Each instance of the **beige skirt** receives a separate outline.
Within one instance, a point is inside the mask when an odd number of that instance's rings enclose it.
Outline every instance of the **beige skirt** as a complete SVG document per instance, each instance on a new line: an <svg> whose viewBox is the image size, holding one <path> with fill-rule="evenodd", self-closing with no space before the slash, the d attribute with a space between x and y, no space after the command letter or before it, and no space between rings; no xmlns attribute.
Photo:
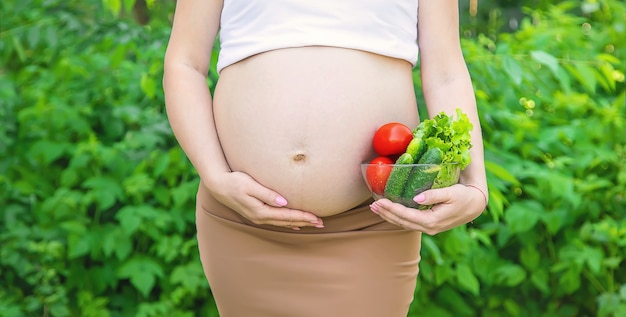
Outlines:
<svg viewBox="0 0 626 317"><path fill-rule="evenodd" d="M196 218L199 249L203 268L215 299L221 317L335 317L405 317L413 298L420 257L421 233L402 229L385 221L370 211L367 204L334 216L324 218L325 229L303 228L299 231L267 225L255 225L213 198L201 185L197 198Z"/></svg>

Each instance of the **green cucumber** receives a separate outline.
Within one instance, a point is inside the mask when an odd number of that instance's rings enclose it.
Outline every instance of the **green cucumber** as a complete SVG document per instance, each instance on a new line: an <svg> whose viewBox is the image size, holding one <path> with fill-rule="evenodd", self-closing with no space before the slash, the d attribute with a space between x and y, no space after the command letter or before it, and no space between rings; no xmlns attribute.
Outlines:
<svg viewBox="0 0 626 317"><path fill-rule="evenodd" d="M420 164L441 164L443 160L443 152L440 148L432 147L434 148L429 148L424 154L418 161L417 163Z"/></svg>
<svg viewBox="0 0 626 317"><path fill-rule="evenodd" d="M417 163L426 151L427 147L423 137L423 133L419 133L414 137L408 145L406 151L406 153L408 153L412 155L414 162L412 163Z"/></svg>
<svg viewBox="0 0 626 317"><path fill-rule="evenodd" d="M426 164L416 166L412 169L404 190L402 196L403 200L412 200L415 195L431 188L441 168L441 164L443 160L443 152L438 148L429 148L418 162L418 164Z"/></svg>
<svg viewBox="0 0 626 317"><path fill-rule="evenodd" d="M400 198L404 190L404 188L411 172L411 168L403 167L401 165L413 163L413 159L412 155L408 153L404 153L394 162L400 166L394 166L391 172L387 181L384 192L386 197L393 201Z"/></svg>

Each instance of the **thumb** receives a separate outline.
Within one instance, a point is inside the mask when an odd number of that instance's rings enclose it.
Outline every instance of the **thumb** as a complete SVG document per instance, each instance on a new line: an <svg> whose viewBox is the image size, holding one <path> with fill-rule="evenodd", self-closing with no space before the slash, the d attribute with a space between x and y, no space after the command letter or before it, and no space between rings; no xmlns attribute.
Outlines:
<svg viewBox="0 0 626 317"><path fill-rule="evenodd" d="M437 189L431 189L423 192L415 196L413 199L415 202L421 205L432 205L444 202L450 199L448 193L450 191L446 188L439 188Z"/></svg>

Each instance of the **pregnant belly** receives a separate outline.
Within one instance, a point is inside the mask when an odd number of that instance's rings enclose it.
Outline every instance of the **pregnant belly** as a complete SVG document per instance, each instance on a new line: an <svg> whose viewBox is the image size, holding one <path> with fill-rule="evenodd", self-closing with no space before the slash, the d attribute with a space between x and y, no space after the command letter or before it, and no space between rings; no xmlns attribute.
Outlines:
<svg viewBox="0 0 626 317"><path fill-rule="evenodd" d="M416 126L418 121L410 65L406 62L358 51L335 48L311 47L279 50L261 54L228 67L222 71L215 93L214 110L216 125L225 156L232 170L247 173L260 183L284 196L288 201L289 207L312 212L323 217L343 212L360 204L370 197L361 175L360 164L374 157L371 142L375 130L385 122L400 121L411 127Z"/></svg>

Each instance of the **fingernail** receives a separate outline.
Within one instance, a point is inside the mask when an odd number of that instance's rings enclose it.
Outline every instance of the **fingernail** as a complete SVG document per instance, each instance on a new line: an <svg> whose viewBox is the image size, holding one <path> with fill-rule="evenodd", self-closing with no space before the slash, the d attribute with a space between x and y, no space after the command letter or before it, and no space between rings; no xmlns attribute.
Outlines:
<svg viewBox="0 0 626 317"><path fill-rule="evenodd" d="M321 219L317 219L313 221L311 221L309 222L315 226L313 227L320 228L324 228L324 227L323 223Z"/></svg>
<svg viewBox="0 0 626 317"><path fill-rule="evenodd" d="M413 200L418 203L424 202L426 199L426 198L424 194L420 194L416 196L415 196Z"/></svg>
<svg viewBox="0 0 626 317"><path fill-rule="evenodd" d="M277 196L279 197L276 197L275 202L277 204L280 206L286 206L287 204L287 200L281 196Z"/></svg>
<svg viewBox="0 0 626 317"><path fill-rule="evenodd" d="M369 206L372 212L376 214L379 214L378 207L373 204L372 204Z"/></svg>

